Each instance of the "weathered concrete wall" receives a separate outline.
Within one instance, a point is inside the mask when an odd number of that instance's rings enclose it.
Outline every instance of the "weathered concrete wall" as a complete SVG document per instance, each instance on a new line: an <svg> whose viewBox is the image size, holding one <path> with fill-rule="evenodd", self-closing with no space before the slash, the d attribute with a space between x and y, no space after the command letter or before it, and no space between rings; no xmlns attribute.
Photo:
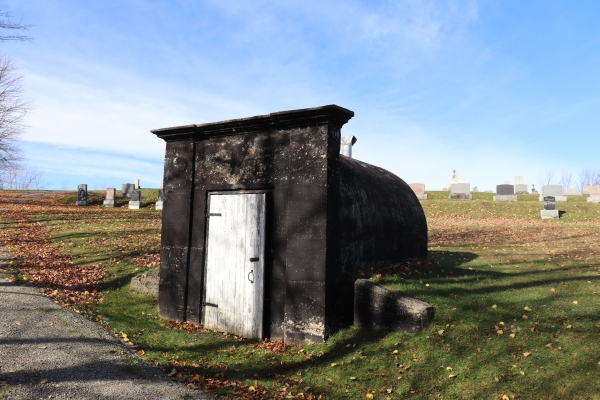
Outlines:
<svg viewBox="0 0 600 400"><path fill-rule="evenodd" d="M354 289L354 321L355 325L371 328L385 328L397 331L404 331L413 332L420 331L427 328L434 315L434 310L432 306L424 302L393 291L364 279L360 279L355 282Z"/></svg>

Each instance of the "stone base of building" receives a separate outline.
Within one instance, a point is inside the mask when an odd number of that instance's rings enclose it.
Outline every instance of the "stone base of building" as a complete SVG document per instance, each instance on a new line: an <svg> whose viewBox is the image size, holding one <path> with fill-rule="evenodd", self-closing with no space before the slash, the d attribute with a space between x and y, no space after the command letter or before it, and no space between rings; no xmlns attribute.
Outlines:
<svg viewBox="0 0 600 400"><path fill-rule="evenodd" d="M157 201L156 204L156 210L162 210L163 208L163 201Z"/></svg>
<svg viewBox="0 0 600 400"><path fill-rule="evenodd" d="M448 198L454 200L470 200L472 199L472 195L471 194L459 193L453 193L455 194L450 194Z"/></svg>
<svg viewBox="0 0 600 400"><path fill-rule="evenodd" d="M497 196L493 196L493 201L518 201L517 196L515 195L495 195Z"/></svg>
<svg viewBox="0 0 600 400"><path fill-rule="evenodd" d="M426 194L416 194L417 198L420 199L428 199L428 195Z"/></svg>
<svg viewBox="0 0 600 400"><path fill-rule="evenodd" d="M555 197L556 202L562 201L566 202L567 200L567 196L552 196ZM544 195L540 195L539 197L539 201L542 202L543 202Z"/></svg>
<svg viewBox="0 0 600 400"><path fill-rule="evenodd" d="M103 202L103 206L106 207L115 207L116 205L116 201L114 200L104 200Z"/></svg>
<svg viewBox="0 0 600 400"><path fill-rule="evenodd" d="M540 211L541 219L555 219L559 218L559 210L542 210Z"/></svg>
<svg viewBox="0 0 600 400"><path fill-rule="evenodd" d="M76 206L89 206L88 201L76 201Z"/></svg>
<svg viewBox="0 0 600 400"><path fill-rule="evenodd" d="M142 205L142 202L140 201L129 201L128 206L129 209L141 209Z"/></svg>
<svg viewBox="0 0 600 400"><path fill-rule="evenodd" d="M596 203L600 203L600 197L587 197L587 202Z"/></svg>

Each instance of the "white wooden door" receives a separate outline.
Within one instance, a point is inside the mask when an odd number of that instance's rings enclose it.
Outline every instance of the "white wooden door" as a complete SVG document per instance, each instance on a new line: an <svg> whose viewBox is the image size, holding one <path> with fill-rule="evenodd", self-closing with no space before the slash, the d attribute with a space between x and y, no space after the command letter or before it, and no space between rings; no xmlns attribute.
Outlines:
<svg viewBox="0 0 600 400"><path fill-rule="evenodd" d="M211 328L249 338L262 338L264 279L265 214L265 194L254 194L210 195L206 266L206 293L204 307L204 327Z"/></svg>

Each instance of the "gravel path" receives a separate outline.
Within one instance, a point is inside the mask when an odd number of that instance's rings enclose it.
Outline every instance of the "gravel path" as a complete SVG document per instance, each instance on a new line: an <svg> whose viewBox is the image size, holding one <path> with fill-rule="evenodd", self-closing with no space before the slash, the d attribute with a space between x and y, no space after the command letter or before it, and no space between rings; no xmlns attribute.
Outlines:
<svg viewBox="0 0 600 400"><path fill-rule="evenodd" d="M2 270L8 259L7 249L0 249L0 399L191 399L210 399L201 393L191 390L176 382L171 381L163 371L148 364L130 350L104 328L56 304L34 287L17 285L3 278Z"/></svg>

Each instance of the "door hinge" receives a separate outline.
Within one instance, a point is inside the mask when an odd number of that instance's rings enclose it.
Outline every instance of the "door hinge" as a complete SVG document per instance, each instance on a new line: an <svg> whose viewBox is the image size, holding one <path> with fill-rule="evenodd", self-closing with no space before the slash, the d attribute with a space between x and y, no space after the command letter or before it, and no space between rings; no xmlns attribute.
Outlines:
<svg viewBox="0 0 600 400"><path fill-rule="evenodd" d="M213 307L218 308L218 305L216 304L206 302L202 302L202 305L205 306Z"/></svg>
<svg viewBox="0 0 600 400"><path fill-rule="evenodd" d="M207 216L208 217L221 216L221 213L208 213Z"/></svg>
<svg viewBox="0 0 600 400"><path fill-rule="evenodd" d="M250 258L249 261L252 262L257 262L259 261L259 257L253 257L255 258Z"/></svg>

